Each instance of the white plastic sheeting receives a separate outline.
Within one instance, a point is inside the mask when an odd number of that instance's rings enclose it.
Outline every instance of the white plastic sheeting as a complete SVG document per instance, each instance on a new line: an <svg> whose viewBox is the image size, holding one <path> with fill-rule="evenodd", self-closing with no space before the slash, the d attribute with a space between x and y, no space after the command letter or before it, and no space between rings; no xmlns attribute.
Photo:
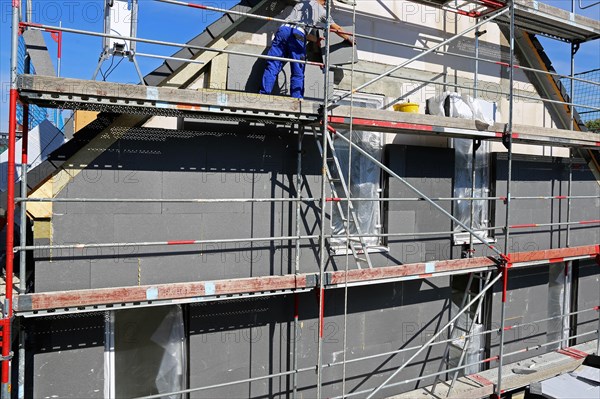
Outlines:
<svg viewBox="0 0 600 399"><path fill-rule="evenodd" d="M475 164L475 189L472 193L473 140L467 139L454 139L453 144L455 151L455 170L454 197L460 198L479 197L486 197L489 193L489 143L486 141L481 142L481 146L477 150ZM489 223L489 201L485 200L476 201L466 200L457 200L454 204L454 216L464 224L470 227L471 209L471 201L473 204L473 227L481 237L487 237L488 230L480 230L488 227ZM455 235L455 244L469 243L469 233ZM457 225L454 229L458 231L463 228ZM472 241L478 243L477 238Z"/></svg>
<svg viewBox="0 0 600 399"><path fill-rule="evenodd" d="M476 99L468 95L451 92L445 92L427 100L428 104L429 113L433 115L462 118L463 119L471 119L476 120L487 125L492 125L495 121L495 107L494 103L490 103L480 99ZM449 104L447 111L445 105L447 99Z"/></svg>
<svg viewBox="0 0 600 399"><path fill-rule="evenodd" d="M119 398L134 397L179 391L186 388L186 354L185 345L186 341L182 309L177 305L171 306L156 307L117 311L112 319L114 335L114 359L108 370L113 370L114 380L114 387L115 397ZM162 396L171 399L179 399L183 396L174 394Z"/></svg>
<svg viewBox="0 0 600 399"><path fill-rule="evenodd" d="M351 157L352 166L350 176L348 174L349 146L344 140L335 140L334 147L338 156L344 179L348 185L351 197L360 198L369 198L378 199L380 194L380 168L356 150L352 150ZM355 201L351 203L355 210L358 221L358 226L362 234L376 234L380 233L381 216L380 211L380 201ZM382 134L378 132L352 130L352 142L359 146L376 159L382 160ZM359 94L354 96L352 105L356 107L375 109L379 109L383 107L384 100L383 96ZM344 215L340 215L337 205L333 205L331 222L333 234L341 235L346 233L344 220L347 214L347 203L342 201L341 205ZM365 237L364 242L370 246L380 245L380 237ZM331 240L332 246L346 245L345 238ZM336 190L339 196L344 196L342 185L336 182ZM339 129L338 133L350 137L350 130ZM349 97L339 102L339 104L349 106L351 102ZM355 226L351 224L350 234L357 234Z"/></svg>
<svg viewBox="0 0 600 399"><path fill-rule="evenodd" d="M350 178L348 174L349 152L349 144L342 140L336 140L334 144L345 181L348 185L351 197L379 199L380 185L380 168L365 156L354 150L352 152ZM378 201L353 201L352 204L358 220L358 226L362 234L375 234L379 232L380 218L380 205ZM382 145L381 133L362 131L353 131L352 142L366 151L372 156L379 160L381 159ZM332 212L332 228L333 234L346 234L344 220L347 213L347 202L340 202L344 218L339 213L338 207L334 205ZM364 241L368 245L378 245L380 241L379 237L365 237ZM335 183L338 195L343 196L344 192L340 183ZM331 241L332 245L340 245L345 243L345 239L335 239ZM357 234L357 229L355 224L350 224L350 234ZM349 138L350 132L345 130L338 130L338 134L342 134Z"/></svg>
<svg viewBox="0 0 600 399"><path fill-rule="evenodd" d="M549 265L548 302L548 318L556 317L555 318L547 322L547 342L559 341L562 338L564 318L558 317L563 313L564 291L564 263L555 263ZM549 350L559 349L561 343L557 343L548 347Z"/></svg>

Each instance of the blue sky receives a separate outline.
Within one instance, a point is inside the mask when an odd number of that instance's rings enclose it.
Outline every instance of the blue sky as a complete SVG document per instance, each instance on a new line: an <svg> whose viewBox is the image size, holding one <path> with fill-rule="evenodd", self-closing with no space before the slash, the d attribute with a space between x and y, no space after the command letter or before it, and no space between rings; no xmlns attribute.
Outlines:
<svg viewBox="0 0 600 399"><path fill-rule="evenodd" d="M218 13L161 3L151 0L140 0L140 22L138 30L139 37L184 43L199 33L210 23L222 15ZM99 32L103 31L103 8L104 0L66 0L62 1L42 0L33 0L33 18L35 22L56 26L61 22L64 27L74 28ZM90 79L94 71L101 49L101 39L97 37L89 37L73 34L64 34L63 39L62 76L75 78ZM1 85L0 116L0 132L7 132L8 98L10 60L11 0L0 0L0 81ZM570 70L570 45L550 39L541 38L546 51L558 72L568 74ZM582 45L576 57L576 72L584 71L600 67L600 39ZM123 61L108 80L135 83L139 80L131 63ZM166 55L170 55L177 50L172 47L149 45L140 43L137 48L139 52ZM161 64L161 60L140 58L139 63L144 74L149 72ZM221 8L230 8L239 0L210 0L201 3ZM586 10L575 11L595 19L600 19L600 6L597 5ZM572 0L544 0L548 4L565 9L570 9ZM56 45L48 36L47 40L52 58L56 58ZM578 0L585 6L597 0ZM104 69L109 66L106 62Z"/></svg>

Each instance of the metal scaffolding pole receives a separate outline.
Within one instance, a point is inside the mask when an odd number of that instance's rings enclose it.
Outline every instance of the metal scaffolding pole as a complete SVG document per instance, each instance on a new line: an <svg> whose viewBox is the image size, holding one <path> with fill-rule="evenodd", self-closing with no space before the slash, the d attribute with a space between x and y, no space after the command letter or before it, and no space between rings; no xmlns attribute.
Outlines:
<svg viewBox="0 0 600 399"><path fill-rule="evenodd" d="M314 62L289 58L271 56L259 54L248 53L209 47L191 45L186 43L181 43L141 38L138 37L114 35L90 31L40 24L24 23L20 23L20 27L27 27L36 30L53 30L59 32L87 35L99 37L116 39L158 45L211 52L215 52L221 54L228 54L237 55L269 60L276 60L286 62L292 62L323 67L323 63Z"/></svg>
<svg viewBox="0 0 600 399"><path fill-rule="evenodd" d="M5 268L6 272L5 285L6 298L3 307L2 330L2 354L1 387L0 396L4 399L9 399L11 394L11 364L12 354L11 350L12 338L11 332L13 312L13 268L14 254L13 249L14 245L15 187L15 160L18 94L17 87L17 70L19 26L19 20L21 1L15 0L12 5L11 61L9 107L9 130L7 176L6 235L6 263Z"/></svg>
<svg viewBox="0 0 600 399"><path fill-rule="evenodd" d="M21 160L21 171L20 194L23 198L27 196L28 152L29 120L29 104L23 103L23 112ZM19 325L19 348L18 371L18 399L25 398L25 344L26 334L23 325ZM26 268L26 251L19 251L19 294L26 294L26 285L27 281ZM26 203L20 203L20 246L23 247L27 245L27 226Z"/></svg>
<svg viewBox="0 0 600 399"><path fill-rule="evenodd" d="M389 174L399 180L413 192L418 195L461 227L471 234L494 252L501 257L505 255L495 247L487 243L487 241L455 217L422 193L415 187L388 167L386 166L376 159L366 151L356 144L352 142L342 135L335 136L347 142L350 146L355 148L359 152Z"/></svg>
<svg viewBox="0 0 600 399"><path fill-rule="evenodd" d="M322 121L322 154L321 187L321 200L319 250L319 272L318 289L319 313L317 352L317 399L322 399L322 363L324 319L325 291L324 272L327 261L325 252L326 198L328 143L328 119L325 114ZM330 46L331 0L326 0L326 19L324 65L324 91L323 106L325 110L329 101L330 90L329 83Z"/></svg>
<svg viewBox="0 0 600 399"><path fill-rule="evenodd" d="M406 384L423 380L424 379L433 377L447 373L459 371L466 368L489 363L495 359L495 357L490 358L445 370L438 372L400 381L395 383L389 384L386 386L389 388L395 387ZM539 349L556 344L561 340L557 340L534 346L528 347L508 353L505 356L507 357L526 352ZM356 396L360 396L373 391L373 388L360 391L355 391L344 396L336 396L330 399L341 399ZM595 333L595 331L588 332L568 337L570 339L574 339L590 335Z"/></svg>
<svg viewBox="0 0 600 399"><path fill-rule="evenodd" d="M349 295L348 278L350 252L346 251L345 259L344 290L344 308L343 331L343 348L342 371L342 396L345 395L346 389L347 367L346 369L347 351L348 333L347 329L348 325L348 299ZM348 167L347 171L348 177L348 197L351 197L352 169L352 147L348 148ZM349 117L350 121L349 132L350 141L352 141L354 132L354 117L353 113L354 105L354 93L350 97L350 113ZM356 41L354 34L356 29L356 1L352 6L352 39L355 45ZM354 84L354 70L356 61L355 56L356 52L353 47L351 62L350 87L353 88ZM346 244L354 245L350 238L350 227L348 223L345 229L346 235ZM351 213L351 202L346 203L346 220L350 221ZM353 221L358 224L359 220Z"/></svg>
<svg viewBox="0 0 600 399"><path fill-rule="evenodd" d="M304 127L298 124L297 153L296 193L297 200L295 203L296 219L295 224L296 232L296 236L300 236L301 214L302 183L302 148ZM297 346L299 322L299 300L298 293L294 293L294 312L292 352L292 366L293 370L296 370L298 361ZM295 261L294 274L300 274L300 250L301 252L300 240L296 240L295 245ZM295 399L297 395L297 374L293 374L292 379L293 393L292 397Z"/></svg>
<svg viewBox="0 0 600 399"><path fill-rule="evenodd" d="M228 203L251 202L260 202L264 203L275 202L321 202L320 198L305 197L301 198L251 198L195 199L191 198L185 199L176 199L144 198L140 199L130 198L50 198L46 197L34 198L30 198L16 197L15 202L26 202L73 203L85 202L92 203L149 203L153 202L176 203ZM555 196L511 196L511 201L520 200L549 200L598 199L600 196L592 195L571 196L563 195ZM428 197L431 201L505 201L506 197L501 196L497 197ZM383 202L410 201L425 201L424 197L382 198L355 197L351 199L354 202L362 201ZM349 198L335 198L336 201L349 201ZM333 201L334 199L328 197L325 201Z"/></svg>
<svg viewBox="0 0 600 399"><path fill-rule="evenodd" d="M500 16L508 12L508 8L505 8L493 14L487 19L482 21L443 41L431 48L419 54L414 57L403 62L390 70L385 72L365 83L357 87L352 89L350 93L343 94L334 100L330 105L336 104L338 102L347 97L352 93L357 92L374 83L390 75L396 71L425 56L435 51L439 48L446 46L458 38L463 36L473 30L486 23L491 21Z"/></svg>
<svg viewBox="0 0 600 399"><path fill-rule="evenodd" d="M508 278L508 271L511 266L509 252L510 254L510 200L511 202L510 192L512 176L512 150L514 98L513 96L514 90L514 43L515 39L514 10L514 0L510 0L509 5L510 14L509 61L509 112L505 143L508 151L507 168L507 172L505 226L505 235L504 252L507 257L504 261L500 270L503 278L502 289L502 299L500 321L500 336L498 362L498 378L495 390L496 397L500 399L502 392L502 372L504 349L506 306Z"/></svg>
<svg viewBox="0 0 600 399"><path fill-rule="evenodd" d="M454 324L462 314L468 310L472 305L478 301L480 297L484 295L500 278L502 274L499 274L490 281L483 289L444 326L436 333L416 352L398 368L394 372L390 377L389 377L372 392L366 397L369 399L378 393L384 387L422 352L430 346L435 340L440 335L448 328L454 325ZM447 372L445 370L441 373Z"/></svg>

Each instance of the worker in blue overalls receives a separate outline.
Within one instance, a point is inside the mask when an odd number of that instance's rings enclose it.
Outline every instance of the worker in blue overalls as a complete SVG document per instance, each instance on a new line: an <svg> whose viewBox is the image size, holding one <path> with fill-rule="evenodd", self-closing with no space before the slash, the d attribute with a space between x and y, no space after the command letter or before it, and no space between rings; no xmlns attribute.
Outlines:
<svg viewBox="0 0 600 399"><path fill-rule="evenodd" d="M317 36L308 32L306 25L315 25L326 22L325 0L301 0L294 8L284 24L277 31L268 55L276 57L289 58L297 60L306 60L306 41L318 42ZM267 64L263 75L261 88L259 94L270 94L281 70L285 62L277 60L267 60ZM290 92L293 98L303 98L304 92L304 77L305 63L291 62ZM342 32L342 28L330 19L331 30L344 39L353 44L352 36Z"/></svg>

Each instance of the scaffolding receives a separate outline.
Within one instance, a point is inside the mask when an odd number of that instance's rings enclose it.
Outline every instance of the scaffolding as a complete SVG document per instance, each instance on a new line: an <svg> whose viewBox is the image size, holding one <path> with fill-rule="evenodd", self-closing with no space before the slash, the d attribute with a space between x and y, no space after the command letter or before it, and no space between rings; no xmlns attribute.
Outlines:
<svg viewBox="0 0 600 399"><path fill-rule="evenodd" d="M144 397L151 398L188 393L291 375L296 398L297 374L311 372L316 374L317 397L322 398L323 370L332 367L345 367L350 363L407 352L412 355L376 388L346 393L344 376L341 397L362 396L369 398L376 396L382 389L460 371L474 365L497 363L497 382L484 381L483 386L498 398L510 388L503 383L503 363L510 356L556 344L573 356L584 356L565 343L579 337L597 336L596 354L600 352L600 317L597 331L571 336L565 334L558 340L508 353L504 353L505 333L532 323L505 326L508 277L510 270L543 264L565 263L567 271L574 260L593 259L600 264L600 244L571 247L568 239L571 226L597 227L600 219L570 220L572 201L600 197L571 195L571 174L568 195L550 196L511 196L513 144L520 143L560 146L585 150L599 150L600 142L597 134L581 131L572 112L570 129L562 130L514 124L514 98L524 97L581 111L600 112L597 104L579 103L571 85L571 95L560 100L519 95L514 90L514 72L517 67L535 74L558 77L599 88L600 83L589 80L587 75L575 75L573 62L570 76L515 65L515 28L549 36L575 45L598 38L599 30L580 17L569 21L543 5L533 13L527 1L507 1L474 0L466 2L427 2L447 11L477 19L467 29L427 49L358 33L353 30L345 33L360 39L414 48L421 53L342 94L332 93L329 73L324 74L324 95L322 101L292 101L271 96L267 105L258 101L264 96L220 90L182 90L164 87L139 86L32 75L18 75L16 66L19 33L27 29L86 35L209 52L316 65L327 71L339 69L355 73L354 58L350 68L330 65L330 25L306 27L324 30L324 62L313 62L135 37L127 37L33 23L30 19L22 20L21 1L12 2L12 52L9 127L6 257L6 294L2 322L2 398L11 398L12 336L19 337L18 394L23 397L25 378L25 336L15 319L169 304L239 299L258 296L295 295L294 338L298 330L298 293L313 291L318 294L318 316L317 365L298 369L295 341L289 371ZM219 199L29 198L27 186L27 162L28 108L30 104L46 107L90 110L142 115L159 115L200 118L223 116L236 120L284 123L298 135L297 183L300 188L302 137L310 134L318 141L322 164L320 196L302 197L299 189L296 198L223 198ZM26 251L43 250L156 246L193 246L201 244L294 241L297 248L305 240L319 240L319 265L317 273L302 273L296 251L295 274L195 282L40 293L27 292ZM254 238L69 244L27 245L25 204L34 202L183 203L287 202L294 204L296 213L296 235ZM344 300L347 305L349 287L460 274L494 274L469 301L423 345L347 360L345 349L343 361L323 364L325 297L329 289L344 289ZM394 73L432 53L472 59L478 63L492 63L507 67L509 86L508 123L481 128L474 121L358 108L354 106L354 95L368 86L385 78L395 78ZM473 157L481 140L501 141L507 149L506 196L429 197L351 140L354 129L383 132L427 134L473 140ZM361 201L425 201L436 211L442 213L470 237L468 258L375 267L369 257L366 237L416 237L419 233L363 233L349 228L356 220L353 205ZM413 360L430 347L450 343L454 338L437 340L455 327L457 319L482 299L498 281L502 286L500 326L480 332L467 331L463 339L499 334L499 354L475 363L463 364L414 379L394 381ZM351 151L360 154L415 194L413 198L353 198L333 146L333 139L345 142ZM448 44L490 22L508 24L509 62L443 51ZM509 239L514 230L566 225L568 242L562 248L521 252L510 252ZM567 222L512 224L511 202L531 200L567 201ZM473 225L473 205L478 200L505 206L505 224L486 228L502 234L505 248L499 248L487 241ZM345 270L327 271L327 240L343 239L348 246ZM15 195L17 102L23 103L24 113L20 193ZM305 235L300 234L300 209L305 204L319 205L319 234ZM156 0L163 3L266 21L286 22L275 18L173 0ZM334 204L347 223L343 234L327 234L326 211L329 204ZM442 207L440 203L470 200L470 221L467 225ZM565 308L559 316L536 321L564 320L578 314L600 312L600 303L592 308L569 312ZM16 243L13 229L16 205L20 205L20 242ZM474 257L473 244L485 246L491 256ZM367 267L349 270L349 254ZM425 235L453 235L456 231L421 233ZM19 255L19 271L12 270L15 254ZM326 14L329 22L332 0L326 0ZM337 131L345 128L350 130L350 139ZM334 188L338 181L343 188L343 197ZM349 99L350 106L338 105L343 99ZM14 276L19 288L13 293ZM527 27L534 14L537 22ZM163 57L181 62L179 57ZM355 4L351 6L355 22ZM444 82L445 86L462 87ZM347 333L344 327L344 348Z"/></svg>

